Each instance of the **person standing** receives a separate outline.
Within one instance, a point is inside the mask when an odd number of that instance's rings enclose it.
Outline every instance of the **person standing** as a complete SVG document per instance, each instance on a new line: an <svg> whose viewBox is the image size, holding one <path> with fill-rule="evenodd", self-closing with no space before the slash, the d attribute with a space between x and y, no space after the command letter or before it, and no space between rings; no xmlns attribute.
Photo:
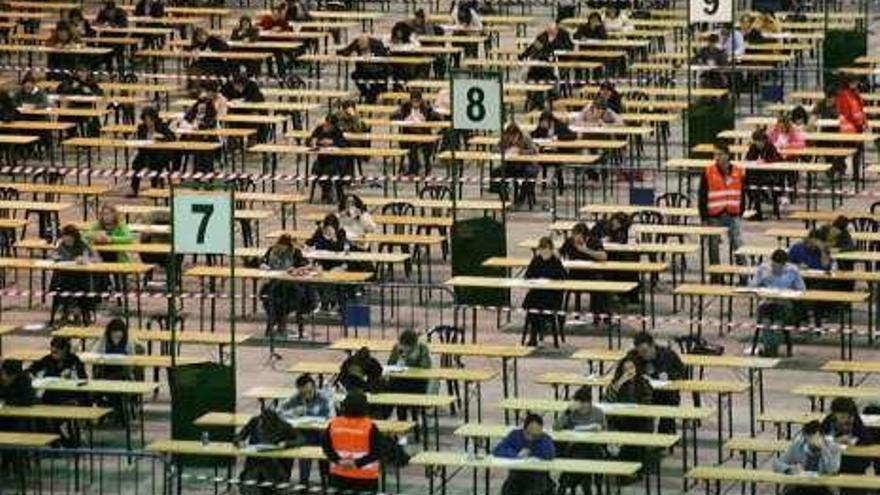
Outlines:
<svg viewBox="0 0 880 495"><path fill-rule="evenodd" d="M342 402L340 415L331 419L324 435L322 449L330 464L330 485L341 491L351 491L365 493L376 493L379 487L381 448L382 440L378 429L369 415L369 409L366 396L361 391L351 391Z"/></svg>
<svg viewBox="0 0 880 495"><path fill-rule="evenodd" d="M741 167L731 163L729 148L723 144L716 145L714 163L705 169L701 177L699 188L698 202L700 217L704 224L726 228L732 254L742 245L741 223L744 206L745 171ZM719 236L709 236L709 264L718 264L720 260L719 251Z"/></svg>

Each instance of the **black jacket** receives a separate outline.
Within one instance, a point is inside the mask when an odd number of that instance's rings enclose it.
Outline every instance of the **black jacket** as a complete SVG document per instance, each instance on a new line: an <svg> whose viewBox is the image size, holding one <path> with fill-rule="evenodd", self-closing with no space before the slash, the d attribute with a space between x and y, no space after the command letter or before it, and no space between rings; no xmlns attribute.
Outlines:
<svg viewBox="0 0 880 495"><path fill-rule="evenodd" d="M559 140L574 140L577 136L566 123L558 119L554 118L553 121L553 136ZM550 137L549 129L542 128L538 125L529 135L534 139L546 139Z"/></svg>
<svg viewBox="0 0 880 495"><path fill-rule="evenodd" d="M549 61L554 56L554 52L558 50L572 50L574 47L570 34L564 29L559 28L557 35L552 42L547 41L549 37L546 31L541 33L526 49L526 50L518 56L519 60L540 60Z"/></svg>
<svg viewBox="0 0 880 495"><path fill-rule="evenodd" d="M252 80L247 80L242 91L237 91L234 84L230 82L224 85L221 92L226 98L230 100L241 99L247 102L262 102L266 100L257 83Z"/></svg>
<svg viewBox="0 0 880 495"><path fill-rule="evenodd" d="M538 255L534 256L527 269L524 278L529 279L540 278L556 280L563 280L567 278L567 274L560 259L555 256L548 260L545 260ZM535 309L557 310L562 308L563 291L553 290L530 289L523 301L522 308Z"/></svg>
<svg viewBox="0 0 880 495"><path fill-rule="evenodd" d="M134 12L136 16L146 16L156 18L164 17L165 13L165 5L161 2L149 0L140 0L136 5Z"/></svg>
<svg viewBox="0 0 880 495"><path fill-rule="evenodd" d="M608 38L608 35L603 23L596 27L593 27L587 24L580 25L573 35L575 39L580 40L591 39L604 40Z"/></svg>

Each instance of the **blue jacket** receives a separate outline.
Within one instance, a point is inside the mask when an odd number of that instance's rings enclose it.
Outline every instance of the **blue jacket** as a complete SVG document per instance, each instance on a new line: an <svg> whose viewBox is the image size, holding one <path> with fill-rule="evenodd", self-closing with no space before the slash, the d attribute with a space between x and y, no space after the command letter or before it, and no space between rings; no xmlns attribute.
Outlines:
<svg viewBox="0 0 880 495"><path fill-rule="evenodd" d="M521 450L528 449L531 453L531 457L535 457L546 460L555 458L555 449L553 441L547 434L542 434L536 441L528 441L522 428L517 428L509 433L494 449L493 454L498 457L509 458L516 458Z"/></svg>

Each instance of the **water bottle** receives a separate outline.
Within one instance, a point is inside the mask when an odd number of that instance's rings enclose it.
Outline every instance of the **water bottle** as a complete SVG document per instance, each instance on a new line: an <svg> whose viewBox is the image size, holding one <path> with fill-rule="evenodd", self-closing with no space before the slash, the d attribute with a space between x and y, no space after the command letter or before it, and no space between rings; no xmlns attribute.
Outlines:
<svg viewBox="0 0 880 495"><path fill-rule="evenodd" d="M201 431L201 445L204 447L210 444L210 437L209 432L205 431Z"/></svg>

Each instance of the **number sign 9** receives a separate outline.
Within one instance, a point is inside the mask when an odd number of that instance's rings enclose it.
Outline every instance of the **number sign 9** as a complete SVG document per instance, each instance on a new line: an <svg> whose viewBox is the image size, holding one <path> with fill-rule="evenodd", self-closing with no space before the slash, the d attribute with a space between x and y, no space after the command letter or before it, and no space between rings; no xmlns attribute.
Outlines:
<svg viewBox="0 0 880 495"><path fill-rule="evenodd" d="M454 129L467 130L485 130L496 131L500 129L502 124L501 97L501 85L498 79L467 78L452 78L452 90L453 100L452 105L453 123Z"/></svg>
<svg viewBox="0 0 880 495"><path fill-rule="evenodd" d="M689 0L689 21L692 23L728 23L733 21L732 0Z"/></svg>
<svg viewBox="0 0 880 495"><path fill-rule="evenodd" d="M226 193L212 194L188 193L179 193L174 195L173 209L174 215L173 221L174 247L176 253L209 254L231 254L232 207L230 197Z"/></svg>

